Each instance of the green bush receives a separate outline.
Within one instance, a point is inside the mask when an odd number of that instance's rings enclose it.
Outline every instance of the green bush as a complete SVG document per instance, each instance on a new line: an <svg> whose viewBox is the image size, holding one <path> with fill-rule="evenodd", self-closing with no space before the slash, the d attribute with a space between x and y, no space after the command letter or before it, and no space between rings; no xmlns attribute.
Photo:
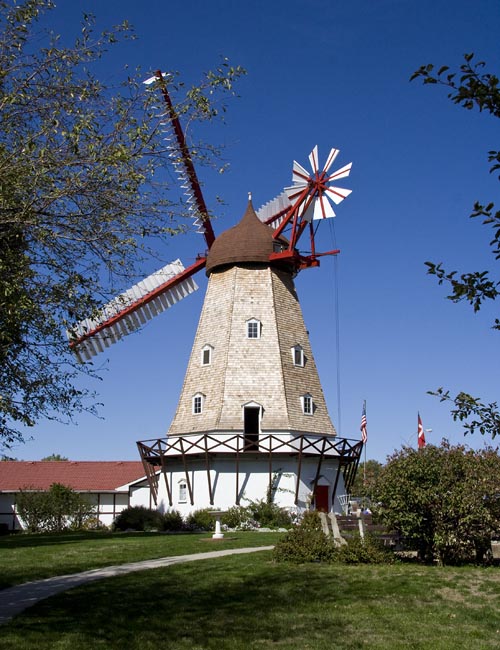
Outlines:
<svg viewBox="0 0 500 650"><path fill-rule="evenodd" d="M161 526L161 531L182 531L185 527L185 525L182 516L179 511L175 510L169 510L162 515Z"/></svg>
<svg viewBox="0 0 500 650"><path fill-rule="evenodd" d="M222 525L226 526L229 528L236 529L247 528L251 516L247 508L243 506L234 506L230 508L222 515L221 520Z"/></svg>
<svg viewBox="0 0 500 650"><path fill-rule="evenodd" d="M301 522L297 527L289 531L282 540L278 541L273 551L273 559L278 562L306 563L307 562L330 562L334 559L335 547L332 538L327 537L322 530L321 523L318 513L314 512L305 512Z"/></svg>
<svg viewBox="0 0 500 650"><path fill-rule="evenodd" d="M144 531L159 530L162 528L162 515L156 510L149 509L143 506L132 506L123 510L116 518L113 525L114 529L125 531L126 530Z"/></svg>
<svg viewBox="0 0 500 650"><path fill-rule="evenodd" d="M321 530L309 530L298 527L288 532L282 540L278 541L273 551L273 559L278 562L304 563L311 562L332 562L335 552L335 547L332 540L325 535Z"/></svg>
<svg viewBox="0 0 500 650"><path fill-rule="evenodd" d="M205 509L197 510L189 514L186 520L187 529L205 531L210 531L214 530L215 526L215 517L212 513L214 509Z"/></svg>
<svg viewBox="0 0 500 650"><path fill-rule="evenodd" d="M357 535L346 540L347 544L335 548L334 560L341 563L350 564L379 564L392 563L395 559L392 551L385 548L381 542L372 535L367 535L363 538Z"/></svg>
<svg viewBox="0 0 500 650"><path fill-rule="evenodd" d="M276 504L265 500L261 500L257 501L251 501L246 509L252 519L253 519L258 523L260 527L278 528L283 527L290 527L292 523L291 517L288 511L280 507Z"/></svg>
<svg viewBox="0 0 500 650"><path fill-rule="evenodd" d="M85 496L76 492L71 488L62 484L55 483L50 486L49 491L38 491L27 488L21 490L16 497L16 508L25 528L30 532L39 532L44 531L59 532L67 529L78 530L87 529L97 518L96 507L91 504Z"/></svg>

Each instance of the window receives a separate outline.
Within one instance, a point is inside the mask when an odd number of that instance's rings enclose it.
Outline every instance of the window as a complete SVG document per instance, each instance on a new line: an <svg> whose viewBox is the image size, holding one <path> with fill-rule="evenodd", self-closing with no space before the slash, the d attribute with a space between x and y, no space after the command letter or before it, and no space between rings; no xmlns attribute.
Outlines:
<svg viewBox="0 0 500 650"><path fill-rule="evenodd" d="M300 367L304 367L305 363L305 358L303 348L299 345L297 345L292 348L291 348L293 363L296 366Z"/></svg>
<svg viewBox="0 0 500 650"><path fill-rule="evenodd" d="M261 325L260 321L254 319L250 319L252 320L247 321L247 338L252 339L256 339L260 338Z"/></svg>
<svg viewBox="0 0 500 650"><path fill-rule="evenodd" d="M202 349L201 358L201 364L205 366L211 364L213 347L209 345L205 345Z"/></svg>
<svg viewBox="0 0 500 650"><path fill-rule="evenodd" d="M303 413L307 415L312 415L313 413L313 404L312 397L310 394L306 394L301 397Z"/></svg>
<svg viewBox="0 0 500 650"><path fill-rule="evenodd" d="M178 487L179 490L178 495L178 500L180 503L188 501L187 500L187 486L186 482L182 481L180 481Z"/></svg>
<svg viewBox="0 0 500 650"><path fill-rule="evenodd" d="M200 393L198 393L192 397L192 410L193 414L201 414L203 410L204 395Z"/></svg>

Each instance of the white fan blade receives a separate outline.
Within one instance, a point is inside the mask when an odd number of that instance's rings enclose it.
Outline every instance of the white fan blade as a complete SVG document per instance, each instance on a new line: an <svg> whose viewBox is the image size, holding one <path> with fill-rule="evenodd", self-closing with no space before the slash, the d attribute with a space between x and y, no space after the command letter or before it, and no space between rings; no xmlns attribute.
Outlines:
<svg viewBox="0 0 500 650"><path fill-rule="evenodd" d="M352 193L352 190L342 188L334 187L330 187L325 189L328 194L328 197L333 200L335 204L339 204L343 200Z"/></svg>
<svg viewBox="0 0 500 650"><path fill-rule="evenodd" d="M311 202L306 209L301 212L301 216L305 222L311 222L314 217L314 211L315 203L316 202L312 201Z"/></svg>
<svg viewBox="0 0 500 650"><path fill-rule="evenodd" d="M302 184L307 183L308 179L309 179L310 175L300 164L295 161L293 163L292 182L295 184Z"/></svg>
<svg viewBox="0 0 500 650"><path fill-rule="evenodd" d="M314 208L313 219L315 220L329 218L334 217L335 213L332 208L327 198L323 195L319 195L314 202Z"/></svg>
<svg viewBox="0 0 500 650"><path fill-rule="evenodd" d="M352 166L352 162L351 162L335 172L327 179L328 182L342 178L348 177Z"/></svg>
<svg viewBox="0 0 500 650"><path fill-rule="evenodd" d="M336 158L339 153L340 150L333 148L332 148L329 155L324 167L323 172L327 173L330 167Z"/></svg>
<svg viewBox="0 0 500 650"><path fill-rule="evenodd" d="M298 185L298 184L290 187L284 188L284 190L288 198L291 203L298 199L302 192L307 188L307 184Z"/></svg>
<svg viewBox="0 0 500 650"><path fill-rule="evenodd" d="M309 156L309 160L314 174L318 172L319 168L318 161L318 146L316 145L311 152Z"/></svg>

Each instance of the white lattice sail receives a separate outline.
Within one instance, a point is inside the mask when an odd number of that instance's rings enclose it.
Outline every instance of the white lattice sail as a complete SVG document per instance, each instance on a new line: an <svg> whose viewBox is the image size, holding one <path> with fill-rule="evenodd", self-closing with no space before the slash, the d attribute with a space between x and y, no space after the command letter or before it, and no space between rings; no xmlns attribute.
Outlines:
<svg viewBox="0 0 500 650"><path fill-rule="evenodd" d="M185 270L180 260L176 260L150 275L102 307L96 317L84 319L73 328L67 332L70 342L74 342L73 351L80 362L87 361L125 336L139 329L152 318L170 307L199 288L191 276L174 283L173 280Z"/></svg>

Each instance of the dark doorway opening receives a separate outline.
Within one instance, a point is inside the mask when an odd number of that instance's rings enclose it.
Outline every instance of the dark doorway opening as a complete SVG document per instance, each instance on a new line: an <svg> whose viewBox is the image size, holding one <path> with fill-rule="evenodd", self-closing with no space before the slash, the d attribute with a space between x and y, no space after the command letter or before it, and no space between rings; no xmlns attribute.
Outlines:
<svg viewBox="0 0 500 650"><path fill-rule="evenodd" d="M317 485L315 491L314 496L315 510L323 512L329 512L328 491L328 486Z"/></svg>
<svg viewBox="0 0 500 650"><path fill-rule="evenodd" d="M247 406L249 407L244 407L244 431L245 451L254 451L258 450L259 433L260 425L260 407Z"/></svg>

